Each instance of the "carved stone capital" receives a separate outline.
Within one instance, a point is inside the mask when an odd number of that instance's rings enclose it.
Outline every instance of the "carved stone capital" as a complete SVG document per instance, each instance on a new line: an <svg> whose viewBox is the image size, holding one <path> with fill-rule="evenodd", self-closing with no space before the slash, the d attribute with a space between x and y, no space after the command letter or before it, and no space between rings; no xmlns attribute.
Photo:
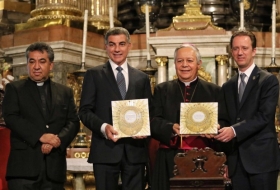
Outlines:
<svg viewBox="0 0 280 190"><path fill-rule="evenodd" d="M228 65L228 58L229 60L228 55L219 55L217 56L216 57L216 61L219 63L217 64L223 66L224 65Z"/></svg>
<svg viewBox="0 0 280 190"><path fill-rule="evenodd" d="M168 57L166 56L158 56L160 57L156 57L155 60L158 66L166 66L166 65L168 61Z"/></svg>

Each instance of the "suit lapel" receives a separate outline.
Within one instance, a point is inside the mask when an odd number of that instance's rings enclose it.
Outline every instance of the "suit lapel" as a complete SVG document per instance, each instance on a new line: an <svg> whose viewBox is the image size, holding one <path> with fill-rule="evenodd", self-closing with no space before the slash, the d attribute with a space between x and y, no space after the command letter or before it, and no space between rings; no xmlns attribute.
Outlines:
<svg viewBox="0 0 280 190"><path fill-rule="evenodd" d="M234 101L235 105L238 105L239 104L239 100L238 87L239 89L238 83L238 79L239 75L237 74L233 76L231 80L233 84L234 88L230 89L231 91L232 89L232 93L234 96Z"/></svg>
<svg viewBox="0 0 280 190"><path fill-rule="evenodd" d="M259 78L259 69L256 65L252 72L250 76L246 85L246 87L240 103L239 109L241 109L242 106L246 100L252 89L258 82Z"/></svg>
<svg viewBox="0 0 280 190"><path fill-rule="evenodd" d="M135 90L136 84L135 85L136 80L135 79L134 81L135 77L136 74L134 69L132 69L132 67L128 65L128 77L129 75L128 87L126 95L126 98L125 99L129 98L131 96L132 92L136 91Z"/></svg>
<svg viewBox="0 0 280 190"><path fill-rule="evenodd" d="M116 95L117 94L118 97L121 101L122 97L119 90L116 80L115 76L112 70L112 68L109 62L109 60L105 65L104 63L103 70L103 71L105 75L108 80L109 84L112 87L110 87L113 91Z"/></svg>

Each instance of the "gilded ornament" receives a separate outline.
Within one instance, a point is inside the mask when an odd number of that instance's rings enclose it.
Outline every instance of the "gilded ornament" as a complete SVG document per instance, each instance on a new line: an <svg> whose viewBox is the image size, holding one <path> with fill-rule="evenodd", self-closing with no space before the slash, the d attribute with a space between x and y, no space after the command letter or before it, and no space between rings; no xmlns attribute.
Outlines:
<svg viewBox="0 0 280 190"><path fill-rule="evenodd" d="M226 55L219 55L216 57L216 61L217 61L219 65L227 65L228 60L228 56Z"/></svg>
<svg viewBox="0 0 280 190"><path fill-rule="evenodd" d="M217 109L218 111L218 106L217 102L213 102L209 103L181 103L180 118L180 134L188 134L192 135L205 134L217 134L217 130L218 122L217 120L218 116Z"/></svg>
<svg viewBox="0 0 280 190"><path fill-rule="evenodd" d="M139 99L135 100L128 100L116 101L112 101L112 108L113 126L116 131L118 131L118 135L114 136L117 138L127 137L138 136L146 136L150 135L149 120L148 100L146 99Z"/></svg>

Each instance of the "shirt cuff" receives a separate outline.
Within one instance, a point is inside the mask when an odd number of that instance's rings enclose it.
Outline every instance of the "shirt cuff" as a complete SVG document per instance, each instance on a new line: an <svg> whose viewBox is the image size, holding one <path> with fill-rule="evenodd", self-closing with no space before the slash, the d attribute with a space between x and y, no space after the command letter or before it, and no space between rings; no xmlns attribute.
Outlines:
<svg viewBox="0 0 280 190"><path fill-rule="evenodd" d="M107 123L103 123L101 127L101 133L103 134L106 139L108 139L106 133L105 132L105 128L108 124Z"/></svg>
<svg viewBox="0 0 280 190"><path fill-rule="evenodd" d="M231 126L232 129L234 133L234 137L236 137L236 133L234 128Z"/></svg>

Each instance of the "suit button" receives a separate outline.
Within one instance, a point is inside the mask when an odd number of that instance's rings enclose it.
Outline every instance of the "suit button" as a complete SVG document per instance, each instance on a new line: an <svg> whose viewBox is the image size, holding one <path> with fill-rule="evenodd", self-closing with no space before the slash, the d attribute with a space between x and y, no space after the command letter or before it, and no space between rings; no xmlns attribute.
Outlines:
<svg viewBox="0 0 280 190"><path fill-rule="evenodd" d="M46 128L49 128L48 124L47 126L46 124Z"/></svg>
<svg viewBox="0 0 280 190"><path fill-rule="evenodd" d="M237 121L241 120L239 119L241 118L237 118Z"/></svg>

